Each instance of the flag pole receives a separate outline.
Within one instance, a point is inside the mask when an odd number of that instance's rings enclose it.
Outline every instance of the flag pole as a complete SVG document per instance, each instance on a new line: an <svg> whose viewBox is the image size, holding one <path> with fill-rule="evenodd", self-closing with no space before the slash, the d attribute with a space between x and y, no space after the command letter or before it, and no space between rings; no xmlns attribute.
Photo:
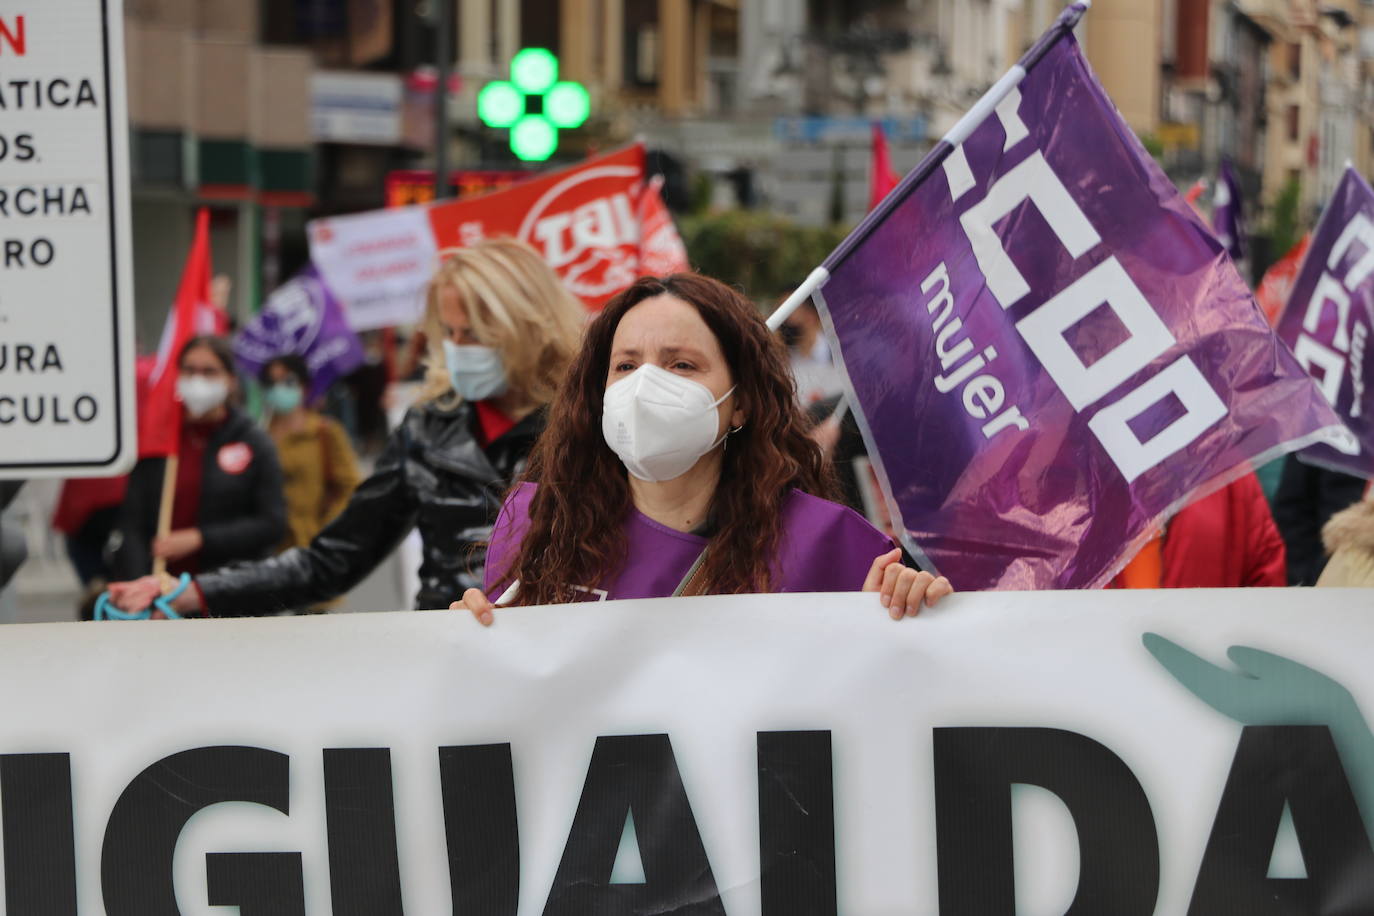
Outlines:
<svg viewBox="0 0 1374 916"><path fill-rule="evenodd" d="M164 336L166 351L159 354L158 386L165 373L177 371L179 367L174 363L180 358L180 351L196 332L195 310L199 302L211 302L209 251L209 212L204 206L197 211L195 234L179 286L171 322L171 337ZM182 406L174 405L174 431L164 465L155 541L170 534L179 464L180 433L182 426ZM153 558L151 574L163 579L167 572L167 558Z"/></svg>
<svg viewBox="0 0 1374 916"><path fill-rule="evenodd" d="M166 458L163 477L157 529L155 539L170 534L177 476L179 465L179 455L174 452ZM160 579L167 574L167 558L158 556L153 562L152 574Z"/></svg>
<svg viewBox="0 0 1374 916"><path fill-rule="evenodd" d="M1063 10L1055 22L1020 59L974 105L881 202L859 224L806 280L767 318L767 326L774 331L828 280L831 272L864 240L909 193L935 171L949 154L972 133L1021 82L1030 68L1041 59L1062 36L1071 32L1091 5L1091 0L1079 0Z"/></svg>
<svg viewBox="0 0 1374 916"><path fill-rule="evenodd" d="M448 85L453 64L452 46L454 34L453 20L455 0L438 0L435 50L437 78L434 111L435 139L435 160L434 185L435 199L440 202L452 196L450 183L449 126Z"/></svg>
<svg viewBox="0 0 1374 916"><path fill-rule="evenodd" d="M829 279L830 273L823 265L814 269L806 279L767 319L766 324L770 331L775 331L806 301Z"/></svg>

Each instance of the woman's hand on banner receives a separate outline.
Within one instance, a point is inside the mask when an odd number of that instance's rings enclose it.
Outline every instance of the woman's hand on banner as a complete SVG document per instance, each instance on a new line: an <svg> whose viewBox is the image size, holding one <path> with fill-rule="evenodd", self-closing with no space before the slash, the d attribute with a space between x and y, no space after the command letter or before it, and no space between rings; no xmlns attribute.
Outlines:
<svg viewBox="0 0 1374 916"><path fill-rule="evenodd" d="M862 589L866 592L878 592L883 606L894 620L916 616L923 605L933 608L940 599L954 591L952 586L947 579L905 566L901 561L901 549L893 549L874 560Z"/></svg>
<svg viewBox="0 0 1374 916"><path fill-rule="evenodd" d="M895 549L878 557L874 560L862 589L866 592L879 592L883 606L888 609L894 620L918 614L923 604L932 608L941 598L955 591L947 579L902 565L900 549ZM494 620L495 604L480 589L470 588L464 594L462 600L451 603L450 610L467 609L483 626L490 626Z"/></svg>
<svg viewBox="0 0 1374 916"><path fill-rule="evenodd" d="M203 545L203 537L199 529L194 528L176 530L155 538L152 547L154 557L175 561L195 553L200 550Z"/></svg>
<svg viewBox="0 0 1374 916"><path fill-rule="evenodd" d="M139 613L150 607L154 599L162 594L163 586L159 577L150 575L132 581L111 583L108 588L110 599L118 609L126 613Z"/></svg>
<svg viewBox="0 0 1374 916"><path fill-rule="evenodd" d="M450 606L450 610L468 609L482 626L490 626L494 619L495 606L481 590L476 588L469 588L464 594L462 600L453 602Z"/></svg>
<svg viewBox="0 0 1374 916"><path fill-rule="evenodd" d="M149 619L167 619L167 615L154 604L154 600L175 591L179 592L170 600L170 606L176 613L184 616L203 615L205 611L198 590L192 586L177 590L175 579L150 575L135 580L111 583L108 588L110 601L119 610L127 614L137 614L150 609Z"/></svg>

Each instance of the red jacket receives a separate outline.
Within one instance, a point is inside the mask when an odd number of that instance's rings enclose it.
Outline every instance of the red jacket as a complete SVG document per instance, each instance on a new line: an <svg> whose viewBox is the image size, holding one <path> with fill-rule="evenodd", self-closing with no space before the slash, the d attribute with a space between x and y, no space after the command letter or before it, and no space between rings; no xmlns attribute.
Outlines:
<svg viewBox="0 0 1374 916"><path fill-rule="evenodd" d="M53 528L67 535L76 535L94 512L99 510L120 505L125 497L128 479L127 475L118 477L69 479L64 482L52 522Z"/></svg>
<svg viewBox="0 0 1374 916"><path fill-rule="evenodd" d="M1253 473L1248 473L1229 485L1186 507L1169 521L1163 542L1162 587L1201 587L1286 586L1285 549L1259 482Z"/></svg>
<svg viewBox="0 0 1374 916"><path fill-rule="evenodd" d="M116 477L88 478L72 478L64 482L52 522L53 529L68 535L76 535L89 519L92 514L102 509L120 505L125 499L128 481L127 474ZM156 356L142 356L137 358L135 388L137 405L141 409L146 399L148 381L156 362Z"/></svg>

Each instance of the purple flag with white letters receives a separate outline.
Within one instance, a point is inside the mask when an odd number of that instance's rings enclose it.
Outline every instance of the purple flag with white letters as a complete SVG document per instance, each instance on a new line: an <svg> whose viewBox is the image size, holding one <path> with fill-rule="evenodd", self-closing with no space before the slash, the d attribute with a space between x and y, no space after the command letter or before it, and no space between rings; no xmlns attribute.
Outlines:
<svg viewBox="0 0 1374 916"><path fill-rule="evenodd" d="M1341 433L1340 421L1289 350L1279 342L1221 245L1139 143L1096 81L1069 31L1084 11L1076 4L824 263L819 293L827 329L847 371L851 398L899 534L913 555L963 589L1093 588L1107 582L1172 511L1247 472L1249 465Z"/></svg>
<svg viewBox="0 0 1374 916"><path fill-rule="evenodd" d="M1212 222L1214 232L1233 259L1240 260L1245 256L1244 243L1244 224L1242 212L1242 196L1232 163L1228 160L1222 160L1214 196Z"/></svg>
<svg viewBox="0 0 1374 916"><path fill-rule="evenodd" d="M1320 221L1277 328L1279 337L1290 346L1357 440L1342 450L1321 443L1301 452L1302 460L1359 476L1374 478L1374 342L1370 339L1374 324L1374 190L1353 167L1348 167Z"/></svg>
<svg viewBox="0 0 1374 916"><path fill-rule="evenodd" d="M305 268L271 294L266 300L260 313L244 326L234 340L235 356L244 371L255 376L271 358L284 354L299 354L306 362L313 378L308 399L319 397L340 377L350 372L362 363L364 355L358 336L349 326L341 307L312 265Z"/></svg>

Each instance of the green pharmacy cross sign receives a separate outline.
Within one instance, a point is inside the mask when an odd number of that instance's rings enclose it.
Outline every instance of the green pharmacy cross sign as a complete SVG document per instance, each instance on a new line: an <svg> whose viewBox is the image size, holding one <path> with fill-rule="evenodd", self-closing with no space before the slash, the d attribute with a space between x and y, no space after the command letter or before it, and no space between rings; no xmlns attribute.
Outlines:
<svg viewBox="0 0 1374 916"><path fill-rule="evenodd" d="M483 123L492 128L510 129L510 147L517 157L526 161L543 161L548 159L558 147L558 131L580 127L586 120L590 110L589 93L580 83L558 80L559 63L556 56L543 48L527 48L516 54L511 63L511 80L488 83L478 94L478 114Z"/></svg>

